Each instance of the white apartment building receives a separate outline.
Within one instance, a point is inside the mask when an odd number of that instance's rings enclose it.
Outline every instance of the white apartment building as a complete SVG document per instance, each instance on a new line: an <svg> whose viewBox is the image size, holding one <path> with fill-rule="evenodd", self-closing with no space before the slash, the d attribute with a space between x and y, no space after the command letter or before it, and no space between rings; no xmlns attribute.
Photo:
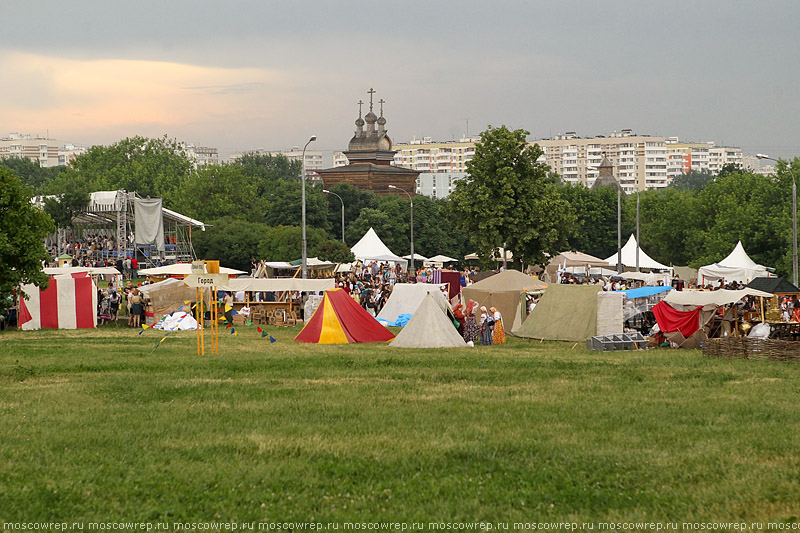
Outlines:
<svg viewBox="0 0 800 533"><path fill-rule="evenodd" d="M195 168L196 169L203 166L219 164L219 154L217 148L197 146L193 144L185 144L183 147L188 158L192 161Z"/></svg>
<svg viewBox="0 0 800 533"><path fill-rule="evenodd" d="M425 196L436 199L446 198L454 190L457 181L465 178L468 173L462 172L422 172L418 177L416 183L416 194Z"/></svg>
<svg viewBox="0 0 800 533"><path fill-rule="evenodd" d="M741 148L735 147L718 146L712 141L691 143L687 142L681 143L677 137L671 137L667 139L668 154L668 173L671 179L683 173L694 171L706 171L717 175L726 164L733 164L741 167L743 163L743 157Z"/></svg>
<svg viewBox="0 0 800 533"><path fill-rule="evenodd" d="M6 137L0 139L0 159L15 157L26 158L39 163L41 167L53 167L59 165L59 141L40 136L32 136L28 134L20 134L16 132L12 132Z"/></svg>
<svg viewBox="0 0 800 533"><path fill-rule="evenodd" d="M466 173L466 163L471 160L475 153L475 144L480 138L463 138L458 141L440 142L433 142L429 136L422 139L412 139L409 143L394 145L392 149L396 151L393 163L394 165L415 170L424 173Z"/></svg>
<svg viewBox="0 0 800 533"><path fill-rule="evenodd" d="M614 174L625 192L666 187L670 181L667 174L668 152L664 137L644 136L636 135L630 130L623 130L606 137L579 138L574 132L568 132L553 139L538 140L529 144L539 144L545 154L539 160L548 164L565 182L582 184L590 188L599 174L597 169L605 154L614 166Z"/></svg>
<svg viewBox="0 0 800 533"><path fill-rule="evenodd" d="M59 148L58 155L58 166L70 166L77 156L85 153L88 151L88 147L78 146L72 144L67 144Z"/></svg>

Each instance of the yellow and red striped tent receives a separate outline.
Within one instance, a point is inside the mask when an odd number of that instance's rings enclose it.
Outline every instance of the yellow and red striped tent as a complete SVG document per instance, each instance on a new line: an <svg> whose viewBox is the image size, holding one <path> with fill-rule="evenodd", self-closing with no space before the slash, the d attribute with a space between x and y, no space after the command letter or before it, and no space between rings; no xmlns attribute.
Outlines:
<svg viewBox="0 0 800 533"><path fill-rule="evenodd" d="M299 342L326 344L380 342L393 340L394 335L359 305L342 289L326 290L323 300L313 315L294 340Z"/></svg>

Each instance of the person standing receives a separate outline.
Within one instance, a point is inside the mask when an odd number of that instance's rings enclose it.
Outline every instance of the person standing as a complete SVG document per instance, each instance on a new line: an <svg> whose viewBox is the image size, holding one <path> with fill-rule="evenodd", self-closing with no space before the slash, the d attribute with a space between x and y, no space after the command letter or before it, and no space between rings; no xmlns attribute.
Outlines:
<svg viewBox="0 0 800 533"><path fill-rule="evenodd" d="M493 339L493 344L502 344L506 342L506 336L503 323L502 315L495 307L491 307L489 310L492 315L494 320Z"/></svg>
<svg viewBox="0 0 800 533"><path fill-rule="evenodd" d="M230 291L224 292L223 301L223 309L225 318L229 324L233 325L233 306L234 300L232 295Z"/></svg>
<svg viewBox="0 0 800 533"><path fill-rule="evenodd" d="M473 342L473 344L479 341L480 337L480 328L476 320L475 313L477 306L477 302L471 301L468 303L464 313L465 321L463 329L463 337L466 342Z"/></svg>
<svg viewBox="0 0 800 533"><path fill-rule="evenodd" d="M493 318L484 305L481 308L480 322L481 338L481 345L488 346L493 344Z"/></svg>
<svg viewBox="0 0 800 533"><path fill-rule="evenodd" d="M143 311L143 299L137 288L133 288L129 297L129 301L131 305L130 309L133 327L137 328L141 326L141 318Z"/></svg>

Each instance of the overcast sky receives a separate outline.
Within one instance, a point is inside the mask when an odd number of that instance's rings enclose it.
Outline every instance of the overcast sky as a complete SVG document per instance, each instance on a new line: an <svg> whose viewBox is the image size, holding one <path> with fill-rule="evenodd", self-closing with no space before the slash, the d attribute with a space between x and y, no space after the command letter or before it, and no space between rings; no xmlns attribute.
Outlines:
<svg viewBox="0 0 800 533"><path fill-rule="evenodd" d="M257 148L288 149L317 134L316 150L343 150L353 133L358 99L368 100L367 89L375 87L375 99L384 98L388 132L395 143L427 135L438 141L456 139L466 133L477 134L489 124L527 129L534 140L569 131L588 137L630 127L637 133L713 141L779 157L800 156L800 32L796 29L800 7L798 0L704 1L507 1L487 0L406 2L175 0L140 0L125 2L105 0L3 0L0 39L0 137L11 131L36 134L85 145L108 144L132 135L167 136L220 149L222 154Z"/></svg>

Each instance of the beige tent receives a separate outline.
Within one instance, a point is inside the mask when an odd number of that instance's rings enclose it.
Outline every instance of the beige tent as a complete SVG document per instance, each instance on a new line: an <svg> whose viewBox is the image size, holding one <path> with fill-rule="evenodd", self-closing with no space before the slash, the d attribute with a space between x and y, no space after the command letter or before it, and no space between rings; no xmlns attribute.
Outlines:
<svg viewBox="0 0 800 533"><path fill-rule="evenodd" d="M435 348L466 347L466 343L456 329L454 324L436 301L431 293L427 293L419 306L408 323L388 346L404 348Z"/></svg>
<svg viewBox="0 0 800 533"><path fill-rule="evenodd" d="M410 283L394 284L391 294L386 303L376 318L385 320L389 322L395 322L401 314L414 314L424 300L427 294L432 294L434 301L444 313L451 309L446 296L442 293L437 284Z"/></svg>
<svg viewBox="0 0 800 533"><path fill-rule="evenodd" d="M543 294L538 304L519 329L513 331L514 335L522 337L549 340L559 340L581 342L597 334L598 293L603 289L600 285L577 285L555 284L549 286L548 290Z"/></svg>
<svg viewBox="0 0 800 533"><path fill-rule="evenodd" d="M197 293L195 288L186 287L183 280L168 278L155 284L143 285L138 287L140 291L149 301L153 316L151 320L148 316L148 324L159 321L162 316L169 314L184 306L186 301L195 301ZM189 306L185 306L184 310L191 313ZM207 290L205 296L207 300L208 295Z"/></svg>
<svg viewBox="0 0 800 533"><path fill-rule="evenodd" d="M474 300L486 307L496 307L503 317L503 324L506 331L513 331L521 325L524 315L520 316L520 294L527 290L540 290L548 287L544 282L515 270L507 270L466 287L462 291L462 299L465 303L469 300Z"/></svg>
<svg viewBox="0 0 800 533"><path fill-rule="evenodd" d="M585 269L598 268L607 268L609 265L607 261L598 258L581 252L565 251L550 259L545 270L550 281L556 279L559 268L583 267Z"/></svg>

